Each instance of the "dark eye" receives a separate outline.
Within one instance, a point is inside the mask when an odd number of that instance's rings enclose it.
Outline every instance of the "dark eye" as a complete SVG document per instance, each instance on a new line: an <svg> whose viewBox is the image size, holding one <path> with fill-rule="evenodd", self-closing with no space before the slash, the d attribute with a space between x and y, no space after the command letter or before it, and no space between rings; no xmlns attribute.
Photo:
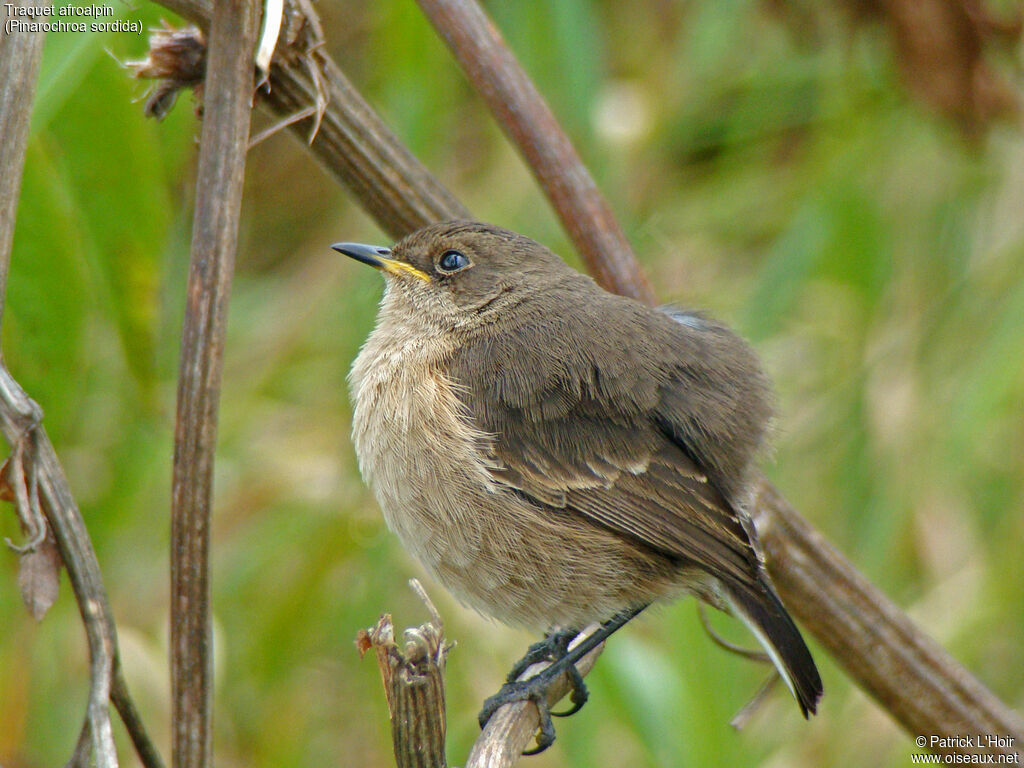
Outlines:
<svg viewBox="0 0 1024 768"><path fill-rule="evenodd" d="M447 273L455 272L470 266L470 259L460 252L455 250L449 250L442 255L437 263L438 270Z"/></svg>

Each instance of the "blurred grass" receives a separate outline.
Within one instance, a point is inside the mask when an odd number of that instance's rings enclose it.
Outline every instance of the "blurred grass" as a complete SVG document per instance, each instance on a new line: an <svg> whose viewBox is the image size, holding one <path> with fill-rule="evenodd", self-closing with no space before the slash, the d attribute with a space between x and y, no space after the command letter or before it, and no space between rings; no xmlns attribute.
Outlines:
<svg viewBox="0 0 1024 768"><path fill-rule="evenodd" d="M1019 565L1024 529L1024 219L1024 144L1018 131L1000 128L975 148L902 92L885 36L869 29L854 33L825 6L816 10L815 34L795 30L752 0L679 4L532 0L490 9L589 161L666 300L708 309L754 339L777 384L780 402L777 449L764 466L792 501L872 578L1012 707L1024 706L1024 570ZM214 604L217 646L216 749L219 765L392 765L386 715L373 663L360 663L351 644L356 630L389 609L401 625L425 618L405 583L420 572L385 530L351 453L345 372L373 323L379 276L338 260L325 245L340 238L374 241L380 232L289 138L280 135L252 154L224 375L214 535ZM131 35L50 35L46 50L19 212L2 345L8 366L39 404L91 530L116 613L129 676L148 723L167 744L167 513L176 366L189 233L195 126L187 96L160 126L141 118L141 86L128 80L104 47L121 59L141 56L144 41ZM784 695L775 696L742 734L726 723L758 685L764 671L722 653L704 637L689 602L660 609L614 639L591 679L592 703L560 727L558 744L530 766L906 765L913 744L819 652L827 692L821 715L805 725ZM570 248L528 176L411 2L384 0L372 6L347 2L322 7L334 53L400 135L479 216L532 234L568 256ZM71 751L85 704L85 641L67 585L51 614L36 626L21 607L15 588L16 559L8 555L0 577L0 764L10 768L60 764ZM458 763L476 735L475 711L530 638L471 615L427 581L457 642L449 663L450 756ZM166 14L154 6L117 11L152 26ZM0 534L19 539L12 515L2 515ZM727 618L715 617L722 632L744 639ZM135 760L119 731L125 763Z"/></svg>

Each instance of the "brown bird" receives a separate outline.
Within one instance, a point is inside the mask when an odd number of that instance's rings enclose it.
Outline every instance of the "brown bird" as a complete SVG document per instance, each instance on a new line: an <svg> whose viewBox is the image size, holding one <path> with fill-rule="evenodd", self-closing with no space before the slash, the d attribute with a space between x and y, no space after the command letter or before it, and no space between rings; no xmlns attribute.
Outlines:
<svg viewBox="0 0 1024 768"><path fill-rule="evenodd" d="M410 552L466 605L509 624L550 631L561 660L535 680L509 684L486 704L482 719L509 698L541 700L547 683L583 656L579 646L567 653L568 639L592 621L605 622L601 640L650 604L690 594L743 620L763 645L806 715L815 709L823 688L811 655L769 581L747 511L751 462L763 446L772 412L770 386L749 346L725 327L701 315L678 310L661 311L605 291L536 242L514 232L478 222L456 221L429 226L404 238L391 249L352 243L334 244L334 249L381 270L387 279L377 323L349 374L354 404L353 438L362 475L374 491L387 523ZM539 750L555 738L544 707ZM579 675L576 709L586 697ZM538 657L536 647L513 674Z"/></svg>

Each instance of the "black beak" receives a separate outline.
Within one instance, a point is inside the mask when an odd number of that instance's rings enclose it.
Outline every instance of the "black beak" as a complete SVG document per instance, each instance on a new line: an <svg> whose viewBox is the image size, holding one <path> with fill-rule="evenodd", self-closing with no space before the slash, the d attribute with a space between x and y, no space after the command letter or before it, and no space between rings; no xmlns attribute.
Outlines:
<svg viewBox="0 0 1024 768"><path fill-rule="evenodd" d="M339 252L363 263L379 269L383 268L385 265L381 258L389 258L391 254L390 249L376 246L357 243L340 242L331 245L331 248Z"/></svg>
<svg viewBox="0 0 1024 768"><path fill-rule="evenodd" d="M411 276L429 283L431 279L430 276L408 263L391 258L391 250L387 248L363 244L342 242L333 244L331 248L361 262L382 270L391 275L406 277Z"/></svg>

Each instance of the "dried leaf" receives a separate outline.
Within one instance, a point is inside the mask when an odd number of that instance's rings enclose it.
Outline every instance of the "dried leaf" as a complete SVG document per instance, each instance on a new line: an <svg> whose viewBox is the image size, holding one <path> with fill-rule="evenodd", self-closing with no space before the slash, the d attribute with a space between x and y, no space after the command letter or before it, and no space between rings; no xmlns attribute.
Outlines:
<svg viewBox="0 0 1024 768"><path fill-rule="evenodd" d="M355 644L361 659L365 654L365 653L373 647L373 643L369 633L366 629L360 629L357 634Z"/></svg>
<svg viewBox="0 0 1024 768"><path fill-rule="evenodd" d="M0 467L0 501L15 502L16 498L14 490L10 483L9 475L11 459L7 458Z"/></svg>
<svg viewBox="0 0 1024 768"><path fill-rule="evenodd" d="M24 603L37 621L41 620L58 596L61 559L60 554L52 535L48 534L38 546L21 554L19 564L18 583Z"/></svg>

